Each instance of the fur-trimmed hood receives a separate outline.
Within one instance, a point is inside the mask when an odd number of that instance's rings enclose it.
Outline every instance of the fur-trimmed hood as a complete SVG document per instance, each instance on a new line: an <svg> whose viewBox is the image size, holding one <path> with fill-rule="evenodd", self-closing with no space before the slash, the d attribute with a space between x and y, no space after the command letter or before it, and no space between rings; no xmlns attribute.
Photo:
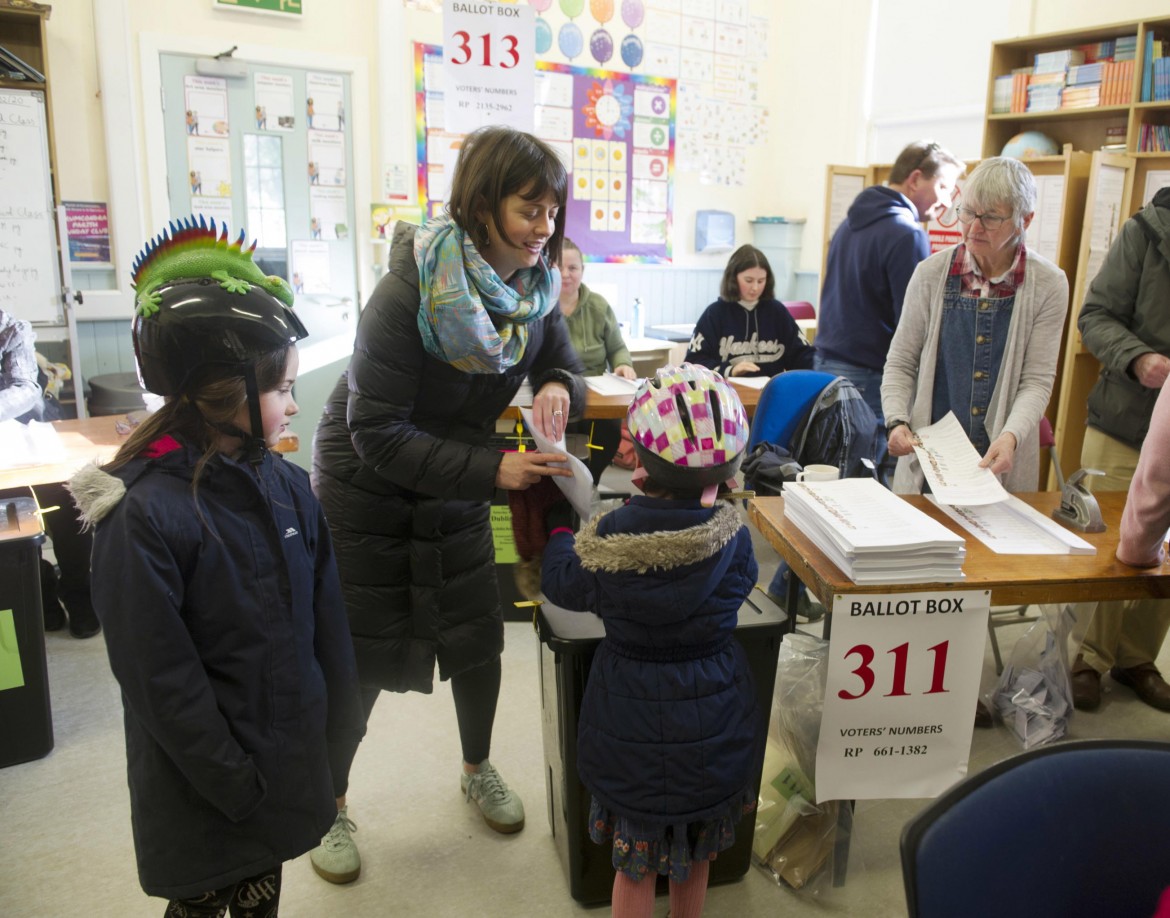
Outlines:
<svg viewBox="0 0 1170 918"><path fill-rule="evenodd" d="M644 532L619 532L608 535L598 535L598 527L601 517L595 517L581 529L576 540L576 551L585 570L613 573L624 571L644 573L651 569L669 570L702 562L720 552L735 536L743 524L738 513L730 504L722 503L706 522L680 530Z"/></svg>
<svg viewBox="0 0 1170 918"><path fill-rule="evenodd" d="M605 619L607 632L636 643L702 643L726 616L733 629L742 585L750 590L756 574L750 536L735 506L721 501L715 508L703 507L699 500L657 499L639 495L587 525L567 545L554 536L545 552L542 580L546 597L564 608L595 611ZM645 629L657 632L652 638Z"/></svg>
<svg viewBox="0 0 1170 918"><path fill-rule="evenodd" d="M66 485L80 512L83 529L91 529L111 512L126 494L126 486L122 479L103 470L95 461L78 470Z"/></svg>

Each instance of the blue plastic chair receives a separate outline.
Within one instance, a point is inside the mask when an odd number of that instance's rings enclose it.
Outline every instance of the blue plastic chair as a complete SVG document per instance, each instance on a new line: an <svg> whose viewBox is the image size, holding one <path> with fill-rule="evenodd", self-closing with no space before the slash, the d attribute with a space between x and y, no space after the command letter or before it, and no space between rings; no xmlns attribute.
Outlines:
<svg viewBox="0 0 1170 918"><path fill-rule="evenodd" d="M762 390L751 425L747 451L749 455L760 442L767 442L789 449L792 436L818 396L836 377L832 374L810 370L791 370L773 377Z"/></svg>
<svg viewBox="0 0 1170 918"><path fill-rule="evenodd" d="M1156 911L1161 894L1170 884L1170 859L1165 841L1170 820L1170 743L1132 740L1090 740L1059 743L1022 753L969 778L943 794L906 825L900 842L909 918L1083 918L1150 918Z"/></svg>

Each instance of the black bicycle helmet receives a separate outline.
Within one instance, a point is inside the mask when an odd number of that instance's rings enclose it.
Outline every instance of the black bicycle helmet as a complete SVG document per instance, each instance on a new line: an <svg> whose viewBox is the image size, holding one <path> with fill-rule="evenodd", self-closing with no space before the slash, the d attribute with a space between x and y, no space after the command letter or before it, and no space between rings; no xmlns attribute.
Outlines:
<svg viewBox="0 0 1170 918"><path fill-rule="evenodd" d="M251 259L252 249L243 249L244 233L233 244L217 234L214 220L208 226L200 217L174 223L146 246L135 261L134 280L137 307L132 332L139 376L146 390L171 398L192 392L205 380L208 370L236 370L245 382L252 431L225 431L243 436L250 461L259 461L264 442L254 364L257 359L308 337L306 328L292 309L292 291L282 277L265 276Z"/></svg>
<svg viewBox="0 0 1170 918"><path fill-rule="evenodd" d="M246 367L258 358L307 337L308 333L297 314L266 290L250 284L240 293L228 292L216 279L206 277L181 279L157 288L158 311L147 317L136 315L133 328L134 345L140 377L146 389L159 395L178 396L199 384L202 370L212 368Z"/></svg>

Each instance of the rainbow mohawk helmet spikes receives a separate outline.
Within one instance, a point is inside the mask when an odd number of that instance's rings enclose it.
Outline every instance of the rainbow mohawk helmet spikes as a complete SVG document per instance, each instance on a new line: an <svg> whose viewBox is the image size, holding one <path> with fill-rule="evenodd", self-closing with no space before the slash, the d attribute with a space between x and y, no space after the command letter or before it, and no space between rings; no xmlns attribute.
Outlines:
<svg viewBox="0 0 1170 918"><path fill-rule="evenodd" d="M157 312L159 304L157 290L165 284L181 279L213 278L230 292L244 293L248 285L260 286L288 306L293 306L293 290L283 278L265 275L254 262L252 256L257 246L257 240L245 249L246 233L242 229L237 239L229 243L226 225L221 224L222 234L214 220L194 215L178 220L173 220L163 232L148 242L134 260L132 267L132 283L136 293L136 313L146 318Z"/></svg>
<svg viewBox="0 0 1170 918"><path fill-rule="evenodd" d="M668 366L659 369L655 378L644 380L635 394L628 411L628 425L635 449L648 474L661 485L674 489L704 488L728 481L738 471L748 440L749 425L742 403L733 388L718 374L700 365L684 364L680 367Z"/></svg>

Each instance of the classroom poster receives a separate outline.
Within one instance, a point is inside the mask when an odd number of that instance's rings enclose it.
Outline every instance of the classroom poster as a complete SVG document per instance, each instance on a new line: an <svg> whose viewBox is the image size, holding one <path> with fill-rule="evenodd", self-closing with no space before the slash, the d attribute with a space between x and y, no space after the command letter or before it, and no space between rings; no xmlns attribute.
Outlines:
<svg viewBox="0 0 1170 918"><path fill-rule="evenodd" d="M187 140L189 189L192 196L223 197L231 197L231 165L229 143L227 139L188 136Z"/></svg>
<svg viewBox="0 0 1170 918"><path fill-rule="evenodd" d="M229 132L227 86L224 78L184 75L184 116L187 134L194 136L213 136L226 137Z"/></svg>
<svg viewBox="0 0 1170 918"><path fill-rule="evenodd" d="M257 130L278 131L292 131L296 124L293 79L291 75L257 72L254 75L254 88L255 126Z"/></svg>
<svg viewBox="0 0 1170 918"><path fill-rule="evenodd" d="M311 186L309 190L310 200L310 240L327 240L345 238L348 234L346 199L346 188Z"/></svg>
<svg viewBox="0 0 1170 918"><path fill-rule="evenodd" d="M331 266L328 242L309 240L292 240L291 245L291 257L292 285L294 294L329 294L331 290Z"/></svg>
<svg viewBox="0 0 1170 918"><path fill-rule="evenodd" d="M306 110L307 128L315 130L344 131L345 114L344 99L344 83L342 75L310 72L306 76Z"/></svg>
<svg viewBox="0 0 1170 918"><path fill-rule="evenodd" d="M536 133L558 152L570 173L570 191L566 217L566 234L580 245L588 260L663 262L670 260L670 230L672 225L675 85L673 80L541 62L537 64L536 95ZM435 64L442 60L438 47L418 44L416 48L416 108L418 119L419 196L432 216L443 205L462 137L436 128L445 122L430 120L442 105L442 91L436 88Z"/></svg>
<svg viewBox="0 0 1170 918"><path fill-rule="evenodd" d="M346 153L344 132L314 130L307 130L308 148L308 178L310 185L344 186L346 182Z"/></svg>
<svg viewBox="0 0 1170 918"><path fill-rule="evenodd" d="M222 231L226 231L230 227L236 225L233 213L231 197L216 197L204 195L193 195L191 199L190 212L197 217L202 215L209 221L214 220L217 227Z"/></svg>
<svg viewBox="0 0 1170 918"><path fill-rule="evenodd" d="M107 205L103 202L87 202L63 201L70 263L85 268L112 268L109 225Z"/></svg>

